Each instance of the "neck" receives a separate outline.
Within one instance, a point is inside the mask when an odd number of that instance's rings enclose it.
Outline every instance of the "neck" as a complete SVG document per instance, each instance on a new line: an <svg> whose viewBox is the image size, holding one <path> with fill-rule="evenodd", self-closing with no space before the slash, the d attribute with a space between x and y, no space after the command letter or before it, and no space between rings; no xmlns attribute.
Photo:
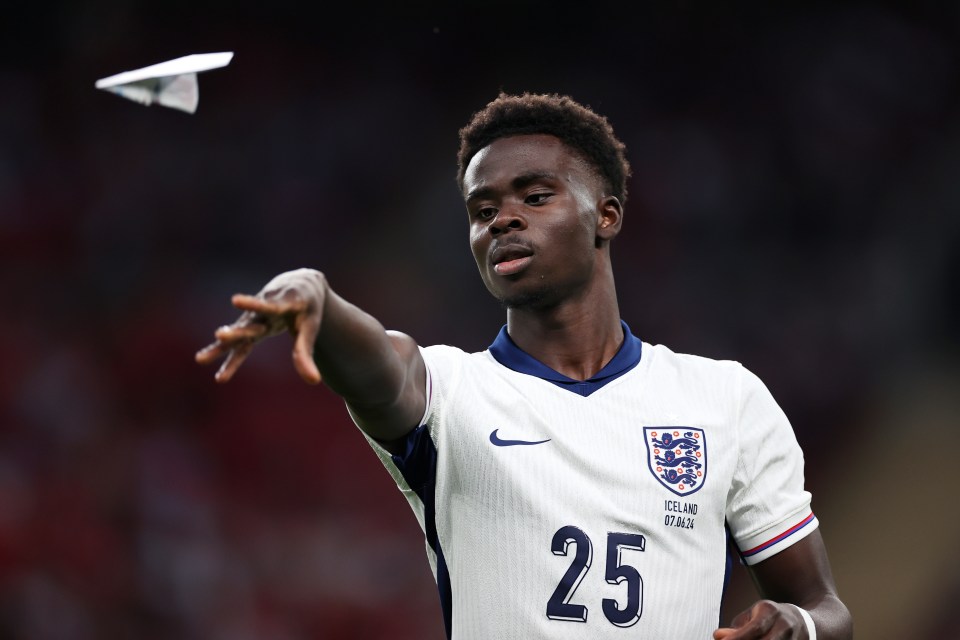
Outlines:
<svg viewBox="0 0 960 640"><path fill-rule="evenodd" d="M576 298L567 299L557 305L544 308L512 308L507 311L507 329L511 338L521 349L552 369L573 379L586 380L593 376L614 357L624 340L616 294L612 277L600 279L600 284Z"/></svg>

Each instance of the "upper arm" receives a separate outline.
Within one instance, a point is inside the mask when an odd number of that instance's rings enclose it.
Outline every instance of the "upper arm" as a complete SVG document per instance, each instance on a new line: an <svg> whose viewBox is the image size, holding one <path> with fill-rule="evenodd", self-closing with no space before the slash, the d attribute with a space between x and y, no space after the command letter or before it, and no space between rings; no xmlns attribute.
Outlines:
<svg viewBox="0 0 960 640"><path fill-rule="evenodd" d="M325 384L344 399L356 423L366 434L382 443L401 439L417 426L426 406L426 367L419 348L413 338L403 333L387 330L376 318L346 300L328 287L323 301L322 322L314 347L314 357Z"/></svg>
<svg viewBox="0 0 960 640"><path fill-rule="evenodd" d="M386 403L366 404L356 401L348 401L348 406L358 426L389 449L395 444L403 439L418 426L427 406L426 383L426 366L419 348L415 341L408 335L394 331L386 331L393 353L390 357L396 359L395 369L398 375L397 395Z"/></svg>

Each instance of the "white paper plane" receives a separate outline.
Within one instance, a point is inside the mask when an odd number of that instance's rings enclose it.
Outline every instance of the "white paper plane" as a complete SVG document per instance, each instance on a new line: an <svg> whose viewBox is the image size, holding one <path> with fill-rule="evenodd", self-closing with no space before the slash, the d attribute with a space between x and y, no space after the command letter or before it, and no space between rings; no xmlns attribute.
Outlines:
<svg viewBox="0 0 960 640"><path fill-rule="evenodd" d="M148 106L155 102L168 107L192 113L196 111L199 100L197 73L223 67L229 64L233 56L233 52L217 52L219 53L195 54L186 56L134 70L124 72L98 80L95 84L96 88L106 90L126 98Z"/></svg>

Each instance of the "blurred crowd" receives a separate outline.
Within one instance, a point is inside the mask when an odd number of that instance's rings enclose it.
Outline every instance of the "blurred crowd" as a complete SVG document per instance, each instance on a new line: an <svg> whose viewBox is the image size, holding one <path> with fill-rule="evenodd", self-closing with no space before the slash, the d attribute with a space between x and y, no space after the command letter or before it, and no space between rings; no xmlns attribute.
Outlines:
<svg viewBox="0 0 960 640"><path fill-rule="evenodd" d="M286 338L265 342L228 386L192 360L216 327L235 318L229 295L256 291L279 271L305 266L323 269L339 293L420 342L483 350L504 323L503 312L484 290L468 252L465 215L454 180L458 128L500 90L566 92L609 117L633 165L624 231L612 247L623 316L640 338L680 351L740 361L763 378L790 418L807 455L807 475L843 599L852 607L860 638L960 638L960 552L954 464L960 431L960 9L937 4L839 3L753 10L651 5L627 19L616 6L565 12L551 5L466 3L459 9L343 7L340 19L278 3L269 11L217 4L16 6L0 51L0 277L6 311L0 314L0 637L17 639L300 640L319 638L441 638L440 609L420 530L408 506L331 391L302 385L291 368ZM137 105L93 88L100 77L186 54L230 50L237 54L229 67L200 75L200 104L196 115ZM725 616L754 597L741 569L725 605Z"/></svg>

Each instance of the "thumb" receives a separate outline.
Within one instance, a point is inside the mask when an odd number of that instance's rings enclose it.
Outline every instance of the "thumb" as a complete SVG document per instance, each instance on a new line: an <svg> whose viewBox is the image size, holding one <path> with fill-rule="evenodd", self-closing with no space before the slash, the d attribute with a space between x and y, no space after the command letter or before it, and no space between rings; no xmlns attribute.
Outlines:
<svg viewBox="0 0 960 640"><path fill-rule="evenodd" d="M321 382L322 378L313 356L314 347L320 326L320 319L319 314L299 315L295 341L292 355L294 367L302 379L309 384L317 384Z"/></svg>

